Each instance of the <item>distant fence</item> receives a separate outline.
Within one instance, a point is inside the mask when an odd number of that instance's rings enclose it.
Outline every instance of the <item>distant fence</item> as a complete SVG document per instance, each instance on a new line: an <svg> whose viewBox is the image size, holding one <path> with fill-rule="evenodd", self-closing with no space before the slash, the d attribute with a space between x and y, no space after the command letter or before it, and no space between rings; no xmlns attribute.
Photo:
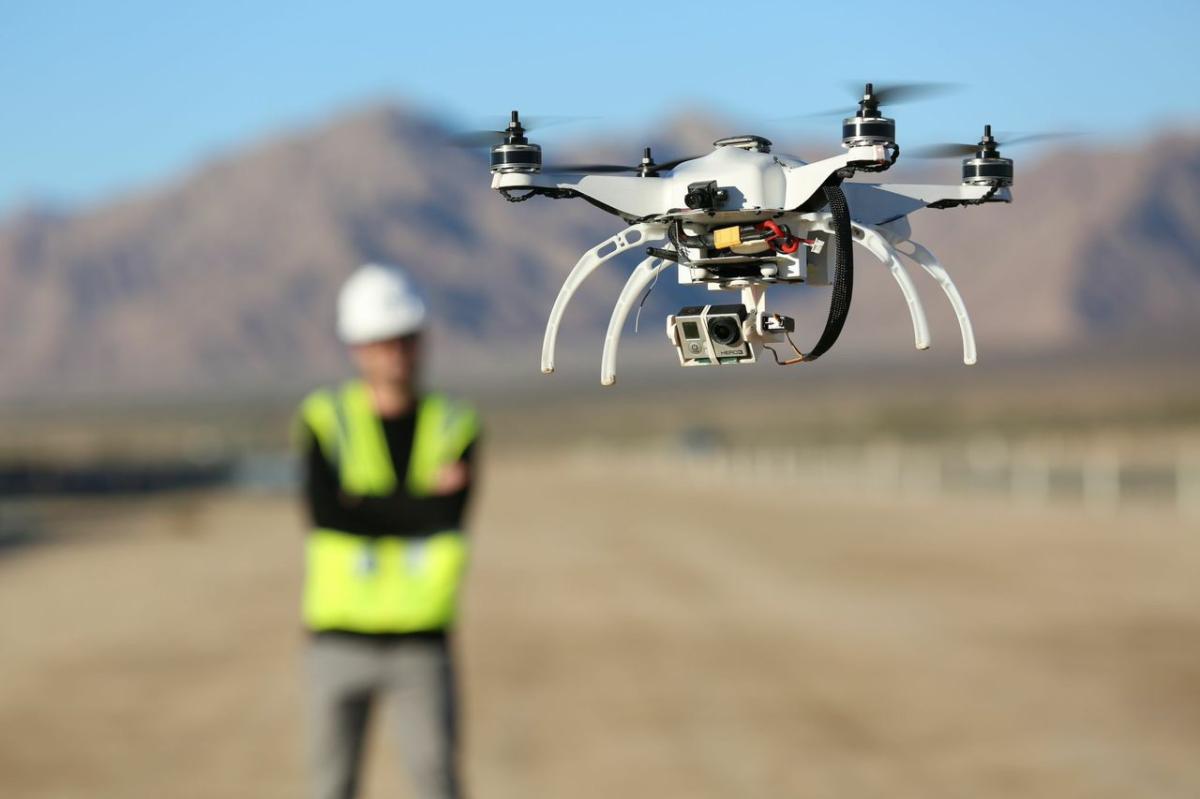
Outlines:
<svg viewBox="0 0 1200 799"><path fill-rule="evenodd" d="M225 460L205 463L183 462L167 462L147 464L93 464L76 466L32 464L0 464L0 497L89 496L147 494L165 491L202 488L225 484L230 481L233 465Z"/></svg>
<svg viewBox="0 0 1200 799"><path fill-rule="evenodd" d="M689 482L708 480L715 484L751 482L769 487L772 478L784 485L804 485L810 490L902 499L927 500L957 496L985 496L1019 506L1032 507L1071 504L1099 514L1133 507L1175 509L1182 517L1200 519L1200 443L1181 445L1169 450L1129 453L1112 444L1095 443L1062 450L995 439L932 445L886 440L854 444L791 447L777 446L678 445L629 449L596 444L579 451L584 460L602 461L619 460L630 467L688 476Z"/></svg>
<svg viewBox="0 0 1200 799"><path fill-rule="evenodd" d="M743 484L799 486L811 491L916 500L958 496L984 496L1026 507L1073 504L1098 514L1133 507L1173 508L1183 517L1200 520L1200 440L1133 454L1108 441L1060 449L989 438L932 445L885 439L856 444L793 446L729 446L713 440L622 446L608 443L587 445L576 451L577 458L616 473L634 468L716 485ZM54 495L134 494L224 486L253 491L294 491L299 480L295 458L285 453L260 453L211 462L65 469L0 464L0 499Z"/></svg>
<svg viewBox="0 0 1200 799"><path fill-rule="evenodd" d="M264 452L228 456L199 461L185 459L142 463L96 463L74 464L0 463L0 500L47 497L125 496L217 488L232 488L255 491L293 491L298 483L297 463L290 453Z"/></svg>

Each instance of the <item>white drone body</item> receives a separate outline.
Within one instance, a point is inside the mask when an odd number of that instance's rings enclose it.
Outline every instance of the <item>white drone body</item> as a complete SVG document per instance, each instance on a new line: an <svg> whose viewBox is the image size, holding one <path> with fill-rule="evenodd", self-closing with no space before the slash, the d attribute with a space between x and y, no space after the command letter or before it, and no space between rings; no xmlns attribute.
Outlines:
<svg viewBox="0 0 1200 799"><path fill-rule="evenodd" d="M815 359L836 340L849 305L853 265L849 238L861 245L890 270L909 308L917 350L931 346L924 309L901 256L921 267L937 281L957 316L966 365L976 363L975 341L966 307L948 273L928 249L910 240L909 213L932 206L942 208L1010 200L1011 161L999 158L994 146L964 164L964 182L958 185L854 184L843 181L860 171L881 172L894 162L899 150L890 140L895 127L876 129L874 122L892 123L868 105L866 114L846 121L844 153L812 163L770 151L770 141L751 135L718 140L705 156L658 166L646 151L641 168L619 168L634 175L592 174L587 167L541 167L540 148L527 142L515 111L505 142L492 148L493 187L515 202L537 194L558 198L580 197L626 221L629 226L585 252L566 278L549 314L541 357L542 372L554 372L556 336L568 305L586 279L604 264L637 247L647 254L629 277L613 309L602 349L601 384L615 383L619 340L629 314L663 271L676 265L680 284L705 284L714 291L739 291L741 304L687 308L667 318L667 333L685 367L754 362L756 346L771 349L778 363L796 363ZM818 347L805 354L791 342L792 319L766 312L766 290L775 283L834 288L830 319ZM782 362L773 346L790 345L798 356Z"/></svg>

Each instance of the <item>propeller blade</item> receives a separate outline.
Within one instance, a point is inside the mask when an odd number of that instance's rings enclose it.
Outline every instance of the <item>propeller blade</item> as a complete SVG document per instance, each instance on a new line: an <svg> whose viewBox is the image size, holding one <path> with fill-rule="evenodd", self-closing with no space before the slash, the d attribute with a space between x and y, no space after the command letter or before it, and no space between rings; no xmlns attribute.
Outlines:
<svg viewBox="0 0 1200 799"><path fill-rule="evenodd" d="M548 171L578 173L605 173L638 172L642 169L641 165L633 166L606 164L591 164L587 165L547 165L542 167L542 171ZM656 172L670 170L684 162L692 160L700 156L686 156L669 161L654 164L649 171Z"/></svg>
<svg viewBox="0 0 1200 799"><path fill-rule="evenodd" d="M589 165L544 165L541 171L546 171L576 173L609 173L632 172L638 171L640 167L632 166L605 164L591 164Z"/></svg>
<svg viewBox="0 0 1200 799"><path fill-rule="evenodd" d="M656 164L654 168L656 171L660 171L673 169L683 163L700 157L701 156L690 155L665 162Z"/></svg>
<svg viewBox="0 0 1200 799"><path fill-rule="evenodd" d="M508 134L506 129L481 129L452 132L447 136L447 142L453 146L466 148L487 147L502 143ZM577 122L598 119L594 116L559 116L542 115L527 117L521 114L520 121L526 134L549 127ZM507 120L508 116L496 118Z"/></svg>
<svg viewBox="0 0 1200 799"><path fill-rule="evenodd" d="M979 148L979 144L959 143L937 143L910 148L904 152L906 156L918 158L961 158L975 154ZM1085 135L1079 132L1053 131L1036 133L1016 134L1002 132L995 135L997 148L1002 149L1012 146L1041 141L1075 138Z"/></svg>
<svg viewBox="0 0 1200 799"><path fill-rule="evenodd" d="M1045 132L1025 134L1018 135L1001 133L998 137L1001 146L1009 146L1037 141L1041 141L1068 138L1075 138L1085 135L1081 132L1059 131L1054 132Z"/></svg>
<svg viewBox="0 0 1200 799"><path fill-rule="evenodd" d="M491 130L476 130L452 133L447 136L447 141L451 146L466 148L488 147L502 143L507 135L505 131Z"/></svg>
<svg viewBox="0 0 1200 799"><path fill-rule="evenodd" d="M872 84L873 95L880 105L892 105L913 102L923 99L951 93L963 89L962 84L942 82L910 82L891 84ZM782 122L833 116L849 117L855 115L858 107L856 98L855 103L826 110L779 118L772 120ZM861 98L867 82L846 82L842 84L857 98Z"/></svg>
<svg viewBox="0 0 1200 799"><path fill-rule="evenodd" d="M881 105L892 105L912 102L952 93L961 89L962 84L943 82L908 82L891 84L873 84L873 95ZM853 90L861 95L866 82L852 84Z"/></svg>
<svg viewBox="0 0 1200 799"><path fill-rule="evenodd" d="M956 143L940 143L908 148L904 152L904 156L919 158L961 158L975 153L978 149L978 144Z"/></svg>
<svg viewBox="0 0 1200 799"><path fill-rule="evenodd" d="M585 121L593 121L600 118L596 116L566 115L537 115L529 117L521 116L521 124L528 130L539 130L548 127Z"/></svg>
<svg viewBox="0 0 1200 799"><path fill-rule="evenodd" d="M776 122L784 122L825 117L842 116L842 117L853 116L856 110L856 106L842 106L837 108L791 116L773 118L769 121Z"/></svg>

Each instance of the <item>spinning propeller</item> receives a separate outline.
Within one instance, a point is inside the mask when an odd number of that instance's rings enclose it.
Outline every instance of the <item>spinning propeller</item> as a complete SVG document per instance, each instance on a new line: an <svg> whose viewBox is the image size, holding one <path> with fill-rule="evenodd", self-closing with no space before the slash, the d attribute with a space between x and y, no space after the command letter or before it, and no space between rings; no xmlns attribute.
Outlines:
<svg viewBox="0 0 1200 799"><path fill-rule="evenodd" d="M921 158L962 158L974 155L985 149L996 150L1001 146L1010 146L1038 141L1079 137L1081 133L1062 131L1033 133L1017 135L1003 132L998 134L998 139L993 137L990 125L985 125L984 134L980 141L974 144L955 142L938 143L912 148L906 153L911 156Z"/></svg>
<svg viewBox="0 0 1200 799"><path fill-rule="evenodd" d="M1012 185L1014 175L1012 159L1002 157L999 150L1001 143L992 133L991 125L985 125L982 137L977 143L941 143L914 148L911 154L919 158L962 158L962 183L969 185L1008 186ZM1044 132L1012 136L1003 135L1005 146L1030 142L1073 137L1081 134L1069 132Z"/></svg>
<svg viewBox="0 0 1200 799"><path fill-rule="evenodd" d="M518 111L512 111L508 124L504 129L485 129L461 131L450 134L448 140L451 145L466 148L475 148L488 147L505 143L510 137L523 138L530 130L539 130L552 126L596 119L588 116L541 116L520 118Z"/></svg>
<svg viewBox="0 0 1200 799"><path fill-rule="evenodd" d="M637 173L645 176L655 174L660 171L669 170L688 160L692 160L699 156L686 156L661 163L657 163L652 159L651 148L647 147L643 151L643 156L639 165L633 166L610 164L588 164L548 165L543 168L549 171L576 173Z"/></svg>
<svg viewBox="0 0 1200 799"><path fill-rule="evenodd" d="M864 86L862 96L858 101L858 107L844 105L823 111L782 118L780 121L804 119L832 116L877 116L879 105L891 105L909 103L954 92L961 88L959 84L939 82L911 82L894 84L856 83L846 83L847 90L858 93L858 86Z"/></svg>

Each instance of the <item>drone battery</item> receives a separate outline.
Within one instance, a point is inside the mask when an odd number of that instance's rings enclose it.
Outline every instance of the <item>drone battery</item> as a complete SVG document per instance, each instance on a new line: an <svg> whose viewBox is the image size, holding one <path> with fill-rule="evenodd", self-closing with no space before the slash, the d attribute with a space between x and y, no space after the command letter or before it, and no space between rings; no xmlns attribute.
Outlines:
<svg viewBox="0 0 1200 799"><path fill-rule="evenodd" d="M749 254L771 250L770 238L773 234L757 225L746 224L715 229L712 233L713 248L718 250L727 249L739 254Z"/></svg>

